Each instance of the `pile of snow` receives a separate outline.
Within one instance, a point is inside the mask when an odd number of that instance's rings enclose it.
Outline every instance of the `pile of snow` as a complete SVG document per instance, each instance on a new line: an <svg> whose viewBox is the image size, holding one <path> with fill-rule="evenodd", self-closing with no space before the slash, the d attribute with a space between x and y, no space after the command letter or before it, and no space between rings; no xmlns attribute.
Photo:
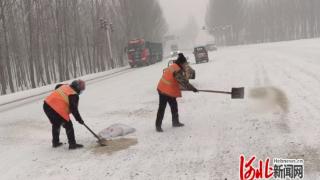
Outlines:
<svg viewBox="0 0 320 180"><path fill-rule="evenodd" d="M130 134L136 131L135 128L133 128L129 126L124 124L116 123L117 124L113 124L107 128L102 130L102 131L97 134L102 138L108 140L119 136L124 136L128 134Z"/></svg>

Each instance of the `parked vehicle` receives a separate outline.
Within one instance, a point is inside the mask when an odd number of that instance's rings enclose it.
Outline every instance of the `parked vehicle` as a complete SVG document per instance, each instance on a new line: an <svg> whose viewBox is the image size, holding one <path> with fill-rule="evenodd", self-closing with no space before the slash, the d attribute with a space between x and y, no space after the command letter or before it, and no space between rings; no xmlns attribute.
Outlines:
<svg viewBox="0 0 320 180"><path fill-rule="evenodd" d="M196 63L199 64L197 63L208 62L209 60L208 53L205 47L206 46L198 46L200 47L195 47L193 53L194 54Z"/></svg>
<svg viewBox="0 0 320 180"><path fill-rule="evenodd" d="M172 44L170 47L171 52L170 53L171 57L173 58L177 57L180 52L178 49L178 45L176 44Z"/></svg>
<svg viewBox="0 0 320 180"><path fill-rule="evenodd" d="M135 39L128 42L127 52L129 63L131 67L140 66L144 66L152 64L161 61L163 57L163 52L162 43L150 42L143 39Z"/></svg>

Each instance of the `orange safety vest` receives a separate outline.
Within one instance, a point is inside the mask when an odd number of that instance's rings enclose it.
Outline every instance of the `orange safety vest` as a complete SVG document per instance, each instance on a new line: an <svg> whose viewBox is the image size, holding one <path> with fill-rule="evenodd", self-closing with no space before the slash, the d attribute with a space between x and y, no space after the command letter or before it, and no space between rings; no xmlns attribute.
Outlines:
<svg viewBox="0 0 320 180"><path fill-rule="evenodd" d="M158 85L157 89L162 93L167 95L171 97L181 97L181 92L178 81L176 80L174 76L174 72L176 72L180 70L181 68L176 64L174 63L164 70L162 77L159 82Z"/></svg>
<svg viewBox="0 0 320 180"><path fill-rule="evenodd" d="M69 95L72 95L77 93L68 85L63 85L57 89L48 96L45 100L46 103L53 109L62 117L67 121L71 120L69 115L70 113L69 102Z"/></svg>

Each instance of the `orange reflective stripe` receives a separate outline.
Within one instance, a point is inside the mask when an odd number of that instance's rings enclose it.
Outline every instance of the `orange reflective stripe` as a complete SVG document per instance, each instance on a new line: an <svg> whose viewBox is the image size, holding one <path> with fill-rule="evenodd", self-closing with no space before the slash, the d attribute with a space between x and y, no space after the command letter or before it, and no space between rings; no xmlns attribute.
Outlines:
<svg viewBox="0 0 320 180"><path fill-rule="evenodd" d="M171 66L170 65L169 69L172 73L175 72L174 68Z"/></svg>
<svg viewBox="0 0 320 180"><path fill-rule="evenodd" d="M173 83L172 82L168 80L163 77L162 76L161 81L162 81L167 84L169 85ZM171 73L174 73L175 71L175 69L171 66L166 69L169 69Z"/></svg>
<svg viewBox="0 0 320 180"><path fill-rule="evenodd" d="M77 93L68 85L62 85L62 86L51 93L45 100L45 102L57 112L64 120L68 121L70 120L69 113L70 115L69 102L69 96Z"/></svg>
<svg viewBox="0 0 320 180"><path fill-rule="evenodd" d="M166 84L171 85L169 84L173 83L167 80L163 77L162 76L161 81L162 81Z"/></svg>
<svg viewBox="0 0 320 180"><path fill-rule="evenodd" d="M180 67L176 64L172 64L172 65L165 69L161 78L158 84L157 89L159 91L171 97L181 97L181 91L178 83L174 76L174 73L180 70Z"/></svg>
<svg viewBox="0 0 320 180"><path fill-rule="evenodd" d="M61 88L58 88L56 91L63 99L69 106L69 101L68 97L63 91Z"/></svg>

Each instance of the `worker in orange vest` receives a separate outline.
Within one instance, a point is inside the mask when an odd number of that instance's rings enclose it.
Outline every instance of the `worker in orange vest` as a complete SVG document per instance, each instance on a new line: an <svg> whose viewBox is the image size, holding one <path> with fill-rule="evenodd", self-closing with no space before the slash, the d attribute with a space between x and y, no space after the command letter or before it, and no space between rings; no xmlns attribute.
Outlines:
<svg viewBox="0 0 320 180"><path fill-rule="evenodd" d="M44 111L49 119L52 125L52 147L56 148L62 145L59 139L61 125L65 128L68 141L69 145L69 149L74 149L81 148L84 146L76 143L73 126L72 122L69 115L73 114L74 118L81 124L84 124L84 121L82 119L78 110L79 95L85 90L85 82L81 80L74 80L70 85L66 84L58 84L53 92L45 99L43 107Z"/></svg>
<svg viewBox="0 0 320 180"><path fill-rule="evenodd" d="M199 92L194 86L190 84L183 74L184 70L184 66L187 61L185 57L182 53L179 53L177 60L174 63L164 70L162 77L159 82L157 88L159 95L159 106L157 114L156 123L155 122L157 132L163 132L161 126L165 111L167 103L169 103L171 109L172 117L172 127L181 127L185 124L180 123L179 119L178 110L178 106L176 98L181 97L181 92L179 84L188 90L192 90L194 92Z"/></svg>

